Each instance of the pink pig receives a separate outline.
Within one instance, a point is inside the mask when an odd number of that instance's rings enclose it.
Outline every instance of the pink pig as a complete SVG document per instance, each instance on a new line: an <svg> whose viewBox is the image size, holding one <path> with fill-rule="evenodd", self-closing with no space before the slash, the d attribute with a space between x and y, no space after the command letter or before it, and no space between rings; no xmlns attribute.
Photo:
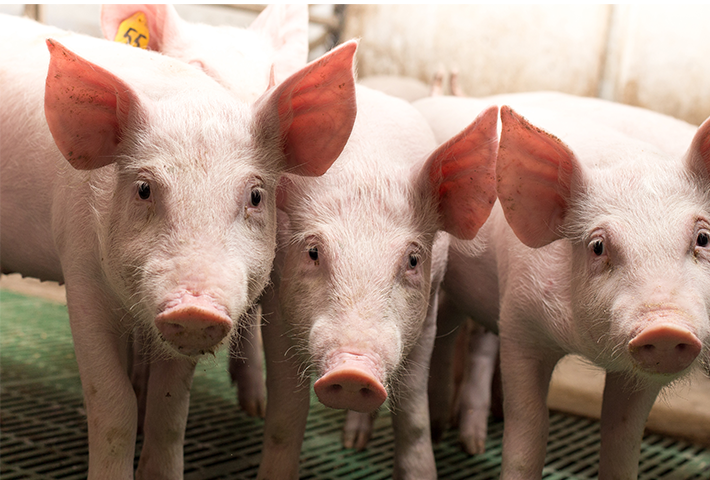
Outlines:
<svg viewBox="0 0 710 480"><path fill-rule="evenodd" d="M266 321L263 329L267 363L267 404L263 456L258 478L298 478L299 455L309 407L310 373L317 375L314 390L323 405L371 414L390 396L396 440L394 475L398 478L436 478L428 421L426 391L428 362L434 338L438 284L443 277L450 234L471 239L487 217L495 199L493 174L497 139L497 107L488 108L470 126L437 149L431 130L421 116L407 102L358 86L358 116L350 140L333 168L321 178L308 180L286 175L279 196L278 246L272 284L261 299Z"/></svg>
<svg viewBox="0 0 710 480"><path fill-rule="evenodd" d="M605 113L594 108L564 108L565 102L529 102L524 98L511 102L535 123L530 123L507 106L501 109L502 130L497 165L497 186L499 203L473 243L452 241L441 303L499 333L505 416L503 478L541 478L548 427L546 400L549 379L556 362L567 353L578 353L607 370L602 419L600 478L636 478L640 444L646 417L660 389L699 366L710 347L710 196L710 121L706 121L694 135L687 135L687 124L675 121L664 123L677 139L658 133L658 148L648 142L663 122L659 115L623 107L602 124ZM440 104L438 116L428 110L429 121L446 115L449 120L480 101L458 100ZM679 154L678 141L686 141L687 154ZM468 109L468 115L476 114L478 106Z"/></svg>
<svg viewBox="0 0 710 480"><path fill-rule="evenodd" d="M482 98L468 98L440 97L420 100L415 105L428 119L438 138L444 138L459 128L489 103L512 105L516 109L543 107L547 110L596 122L637 139L650 143L678 157L684 154L698 127L668 116L640 108L593 98L580 97L554 92L531 92L533 93L505 94ZM459 428L459 438L464 449L471 454L484 452L490 406L491 383L498 351L498 336L474 326L469 330L467 343L469 350L465 364L466 372L454 398L451 371L455 336L439 334L434 348L429 386L432 432L435 441L441 436L450 418ZM453 302L448 301L442 293L438 318L438 329L447 333L468 320L468 312ZM478 282L479 288L487 288L496 282ZM493 289L489 295L498 295Z"/></svg>
<svg viewBox="0 0 710 480"><path fill-rule="evenodd" d="M192 375L197 359L228 341L238 320L259 295L268 278L274 253L276 229L276 186L283 170L295 175L321 175L342 152L353 125L356 111L352 65L356 44L349 43L294 74L251 105L239 100L199 70L161 55L47 27L25 19L1 15L0 20L6 48L0 52L0 82L5 104L0 113L0 150L2 193L0 208L1 270L65 283L70 318L87 411L89 436L89 478L132 478L136 432L136 400L127 373L127 346L132 335L142 338L153 361L148 393L144 444L137 476L143 478L181 478L183 441Z"/></svg>
<svg viewBox="0 0 710 480"><path fill-rule="evenodd" d="M228 26L214 26L187 22L180 17L173 6L162 4L116 4L102 6L101 15L102 30L107 39L113 41L122 22L140 12L145 16L148 32L147 48L183 61L200 69L226 87L237 97L248 102L253 102L268 89L271 73L277 85L307 64L308 53L308 4L279 4L267 6L247 29ZM259 329L260 311L258 306L241 322L237 341L230 344L230 361L229 368L232 380L238 386L238 398L241 408L250 415L263 417L265 410L265 391L261 343L261 334ZM138 347L133 369L133 383L139 398L139 428L141 428L149 368ZM134 33L118 39L136 43Z"/></svg>

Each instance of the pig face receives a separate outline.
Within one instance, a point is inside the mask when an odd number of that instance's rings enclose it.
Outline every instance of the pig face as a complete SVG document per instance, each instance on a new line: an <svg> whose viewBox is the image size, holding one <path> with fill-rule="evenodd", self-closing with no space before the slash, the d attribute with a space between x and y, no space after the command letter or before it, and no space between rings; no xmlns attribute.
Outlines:
<svg viewBox="0 0 710 480"><path fill-rule="evenodd" d="M274 198L281 158L274 138L268 138L252 127L250 110L236 102L226 109L223 101L202 113L185 115L170 122L171 128L151 129L149 125L139 129L140 135L125 137L118 148L115 172L101 187L115 192L97 213L98 237L102 239L101 257L103 269L114 291L123 293L123 302L147 329L151 336L159 336L180 353L194 355L215 349L232 328L230 319L237 318L263 288L273 257L276 227ZM193 314L200 323L199 313L210 317L208 328L202 328L186 320L174 321L170 312L178 312L187 305L191 306L182 315ZM165 126L161 115L170 115L174 105L166 112L154 109L152 119ZM197 131L189 125L202 125Z"/></svg>
<svg viewBox="0 0 710 480"><path fill-rule="evenodd" d="M279 219L279 250L276 270L281 314L286 320L296 347L320 377L313 387L323 403L333 408L347 408L363 412L373 411L383 402L406 357L420 336L433 293L432 278L443 276L442 269L448 248L443 231L471 239L489 214L495 198L493 168L495 157L497 108L489 108L461 134L427 156L434 146L433 135L424 121L405 103L361 88L358 101L363 102L353 134L334 170L317 179L289 179L282 187L283 221ZM353 396L340 392L353 387ZM370 94L377 99L370 104Z"/></svg>
<svg viewBox="0 0 710 480"><path fill-rule="evenodd" d="M418 336L428 306L431 281L432 246L437 228L436 208L432 201L416 190L373 178L363 178L347 189L335 187L319 188L317 195L304 195L310 205L294 206L287 229L283 233L288 240L284 255L284 268L289 274L283 276L280 291L284 313L291 321L298 344L308 346L306 353L320 375L332 368L338 352L344 349L368 357L382 384L386 386ZM317 219L338 219L334 221L317 221Z"/></svg>
<svg viewBox="0 0 710 480"><path fill-rule="evenodd" d="M710 303L710 225L708 188L701 189L683 169L675 168L673 161L664 161L658 164L646 163L630 178L612 168L595 176L595 181L587 187L584 207L570 209L581 214L570 217L570 224L579 229L572 238L572 284L574 315L579 331L586 331L586 344L620 346L606 349L589 356L603 360L609 370L638 371L641 375L671 377L682 372L693 363L701 346L700 339L709 336L708 307Z"/></svg>
<svg viewBox="0 0 710 480"><path fill-rule="evenodd" d="M354 87L352 64L356 44L351 41L293 75L276 88L270 89L253 105L242 103L202 74L199 100L183 89L157 99L140 94L120 78L49 40L51 56L45 98L45 113L50 130L59 150L76 170L64 169L66 183L88 186L94 219L86 219L86 232L96 238L101 272L110 290L139 323L139 328L168 354L198 355L215 350L233 329L233 319L239 318L256 298L265 284L274 254L276 227L275 189L279 176L286 168L297 175L321 175L343 150L355 118ZM175 61L175 68L193 69Z"/></svg>
<svg viewBox="0 0 710 480"><path fill-rule="evenodd" d="M574 338L575 349L610 371L625 371L649 380L664 384L686 373L704 357L710 343L710 178L708 172L710 123L706 122L698 131L689 152L682 161L645 144L639 147L627 138L600 154L592 148L590 158L579 158L561 141L532 126L507 107L502 111L504 129L536 145L535 154L540 169L528 186L518 185L512 176L498 183L501 201L509 223L522 242L537 248L559 238L566 238L570 245L569 296L573 323L564 335ZM516 165L529 172L526 155L506 133L501 140L500 170ZM542 202L531 201L529 211L515 200L515 190L539 187L537 196ZM607 148L613 139L604 138Z"/></svg>

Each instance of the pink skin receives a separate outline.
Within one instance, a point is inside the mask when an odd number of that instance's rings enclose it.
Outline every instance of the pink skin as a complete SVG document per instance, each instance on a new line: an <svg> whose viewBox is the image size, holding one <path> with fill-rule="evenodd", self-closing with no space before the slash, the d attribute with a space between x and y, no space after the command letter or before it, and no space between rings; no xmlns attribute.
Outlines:
<svg viewBox="0 0 710 480"><path fill-rule="evenodd" d="M238 100L202 72L161 55L55 29L28 20L0 15L1 32L16 48L0 51L4 68L0 88L11 100L0 112L0 152L3 201L0 205L1 270L65 282L70 320L87 413L89 437L89 478L132 478L138 409L128 374L130 338L136 334L153 359L151 376L142 380L146 401L143 449L136 478L180 478L183 470L182 451L192 375L201 350L212 351L224 342L267 281L274 253L276 226L276 185L283 170L300 175L317 175L328 169L343 149L356 115L352 62L356 46L351 43L299 71L250 105ZM311 91L314 82L327 93L323 100L333 107L329 112ZM179 330L198 330L198 341L174 334ZM291 144L302 141L316 149ZM172 338L160 339L161 329ZM308 104L321 115L313 117Z"/></svg>
<svg viewBox="0 0 710 480"><path fill-rule="evenodd" d="M327 372L316 381L313 388L322 404L331 408L352 410L364 413L372 413L382 405L387 397L387 392L378 377L376 365L364 355L354 354L345 352L332 355Z"/></svg>

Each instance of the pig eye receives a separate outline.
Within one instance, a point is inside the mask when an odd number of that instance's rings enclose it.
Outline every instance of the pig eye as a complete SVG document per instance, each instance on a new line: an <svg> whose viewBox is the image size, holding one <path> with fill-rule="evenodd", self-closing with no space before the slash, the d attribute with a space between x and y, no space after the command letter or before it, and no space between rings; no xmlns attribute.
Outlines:
<svg viewBox="0 0 710 480"><path fill-rule="evenodd" d="M316 247L310 247L308 251L309 258L316 263L319 259L319 255L318 248Z"/></svg>
<svg viewBox="0 0 710 480"><path fill-rule="evenodd" d="M593 252L596 256L601 256L605 253L605 249L603 241L599 239L595 239L597 240L593 240L590 244L590 247Z"/></svg>
<svg viewBox="0 0 710 480"><path fill-rule="evenodd" d="M410 270L414 270L418 265L420 261L420 259L418 255L414 254L410 254L408 258L408 261L407 266Z"/></svg>
<svg viewBox="0 0 710 480"><path fill-rule="evenodd" d="M250 198L250 205L253 207L258 207L259 205L262 201L262 193L260 189L256 188L251 191Z"/></svg>
<svg viewBox="0 0 710 480"><path fill-rule="evenodd" d="M140 182L138 185L138 194L139 198L143 200L147 200L149 199L151 195L151 191L150 186L147 182Z"/></svg>
<svg viewBox="0 0 710 480"><path fill-rule="evenodd" d="M700 231L697 236L696 243L697 247L704 248L708 247L710 244L710 232L706 231Z"/></svg>

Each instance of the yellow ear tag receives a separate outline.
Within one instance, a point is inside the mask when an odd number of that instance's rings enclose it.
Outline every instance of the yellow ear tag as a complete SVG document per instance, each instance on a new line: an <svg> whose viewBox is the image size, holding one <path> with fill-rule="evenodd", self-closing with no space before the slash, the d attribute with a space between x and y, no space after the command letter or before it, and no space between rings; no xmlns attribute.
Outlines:
<svg viewBox="0 0 710 480"><path fill-rule="evenodd" d="M116 35L114 41L121 43L125 43L133 46L145 49L147 48L149 41L149 31L145 14L141 12L138 12L125 20L120 24Z"/></svg>

